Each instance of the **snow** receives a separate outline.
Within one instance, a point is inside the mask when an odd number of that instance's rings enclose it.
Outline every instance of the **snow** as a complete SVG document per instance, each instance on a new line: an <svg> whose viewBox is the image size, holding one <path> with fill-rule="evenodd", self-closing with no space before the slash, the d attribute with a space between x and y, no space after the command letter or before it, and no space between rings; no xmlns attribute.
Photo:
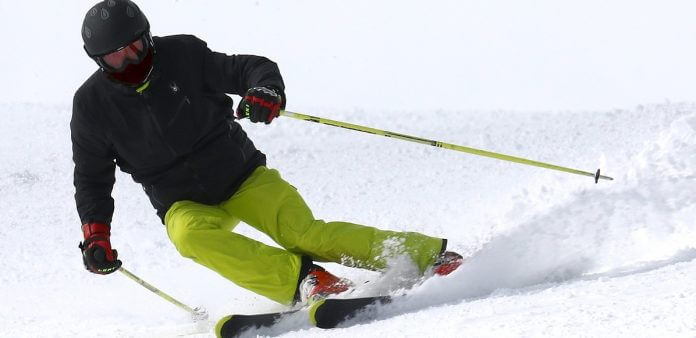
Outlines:
<svg viewBox="0 0 696 338"><path fill-rule="evenodd" d="M381 308L379 320L325 332L296 317L285 337L559 336L696 337L696 184L696 104L691 81L696 76L693 13L696 5L688 1L549 1L350 1L208 1L204 9L197 1L140 1L157 34L194 33L219 52L265 54L280 63L288 88L290 110L591 171L598 168L616 180L595 182L588 178L283 118L268 126L242 123L260 149L268 155L270 164L298 188L319 218L357 222L392 230L417 231L450 239L450 248L467 255L467 262L450 277L430 279L392 306ZM81 236L73 199L69 120L73 92L95 67L81 51L80 20L93 1L29 3L0 1L1 27L8 50L0 54L4 80L0 86L0 201L0 263L0 337L130 337L213 336L204 326L192 324L186 313L119 274L96 276L84 271L77 246ZM113 195L116 201L112 242L127 269L188 305L206 307L213 320L227 314L277 311L283 307L239 288L210 271L179 256L139 186L119 172ZM357 293L367 294L392 288L406 268L399 262L384 276L331 264L330 271L366 284ZM243 224L237 232L271 243Z"/></svg>

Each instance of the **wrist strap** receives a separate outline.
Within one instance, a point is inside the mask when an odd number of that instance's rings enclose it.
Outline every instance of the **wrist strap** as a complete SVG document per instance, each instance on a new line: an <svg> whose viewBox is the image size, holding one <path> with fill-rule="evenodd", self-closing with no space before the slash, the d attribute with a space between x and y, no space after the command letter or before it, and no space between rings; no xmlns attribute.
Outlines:
<svg viewBox="0 0 696 338"><path fill-rule="evenodd" d="M95 236L84 240L79 246L83 251L90 248L91 243L101 241L109 241L109 237Z"/></svg>

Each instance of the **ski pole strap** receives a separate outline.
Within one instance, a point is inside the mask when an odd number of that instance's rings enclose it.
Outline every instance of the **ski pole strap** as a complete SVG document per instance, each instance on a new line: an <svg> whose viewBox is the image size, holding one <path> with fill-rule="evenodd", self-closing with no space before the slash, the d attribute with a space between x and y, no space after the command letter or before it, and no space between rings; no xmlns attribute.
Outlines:
<svg viewBox="0 0 696 338"><path fill-rule="evenodd" d="M186 305L182 303L170 296L133 274L129 271L122 267L118 270L128 277L144 287L154 293L173 304L177 306L194 315L198 315L198 312Z"/></svg>
<svg viewBox="0 0 696 338"><path fill-rule="evenodd" d="M297 119L363 132L407 141L438 147L491 158L554 170L585 176L593 177L596 184L599 179L609 180L613 180L612 177L601 175L599 169L594 173L551 164L503 154L447 143L423 138L382 130L329 119L302 114L285 110L281 110L280 115Z"/></svg>

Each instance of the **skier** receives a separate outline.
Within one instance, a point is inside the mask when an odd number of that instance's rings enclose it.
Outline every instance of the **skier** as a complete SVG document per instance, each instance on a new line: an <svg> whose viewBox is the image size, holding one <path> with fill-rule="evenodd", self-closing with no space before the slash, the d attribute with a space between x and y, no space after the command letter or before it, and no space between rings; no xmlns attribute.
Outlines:
<svg viewBox="0 0 696 338"><path fill-rule="evenodd" d="M152 37L148 20L135 3L127 0L107 0L98 3L87 12L82 27L83 48L99 67L75 93L71 125L76 205L85 239L80 244L84 266L93 273L108 274L118 270L122 263L109 243L114 202L111 196L116 166L140 183L166 228L169 238L181 255L209 268L242 287L283 304L292 304L314 297L341 293L351 288L351 282L333 275L313 262L337 262L356 267L378 270L385 268L387 255L408 255L423 274L448 274L461 264L462 256L446 250L447 240L410 232L394 232L343 222L325 222L315 218L296 189L282 178L277 170L266 167L266 159L235 120L247 118L252 122L271 123L285 106L284 84L277 65L263 56L229 55L211 51L204 41L190 35ZM284 249L266 245L231 231L240 220L269 236ZM236 111L228 94L238 94L243 98Z"/></svg>

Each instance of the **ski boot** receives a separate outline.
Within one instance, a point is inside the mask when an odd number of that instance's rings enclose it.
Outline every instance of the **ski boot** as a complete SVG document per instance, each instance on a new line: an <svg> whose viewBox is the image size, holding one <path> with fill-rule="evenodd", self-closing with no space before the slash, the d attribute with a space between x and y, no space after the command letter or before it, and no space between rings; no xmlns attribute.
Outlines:
<svg viewBox="0 0 696 338"><path fill-rule="evenodd" d="M299 286L301 301L306 304L308 302L326 298L330 296L339 294L349 290L354 287L353 283L346 279L338 277L330 273L321 267L314 265L309 271L306 276L301 282Z"/></svg>
<svg viewBox="0 0 696 338"><path fill-rule="evenodd" d="M454 252L450 251L446 251L441 254L438 257L432 268L433 275L446 276L454 271L462 264L464 260L462 256Z"/></svg>

